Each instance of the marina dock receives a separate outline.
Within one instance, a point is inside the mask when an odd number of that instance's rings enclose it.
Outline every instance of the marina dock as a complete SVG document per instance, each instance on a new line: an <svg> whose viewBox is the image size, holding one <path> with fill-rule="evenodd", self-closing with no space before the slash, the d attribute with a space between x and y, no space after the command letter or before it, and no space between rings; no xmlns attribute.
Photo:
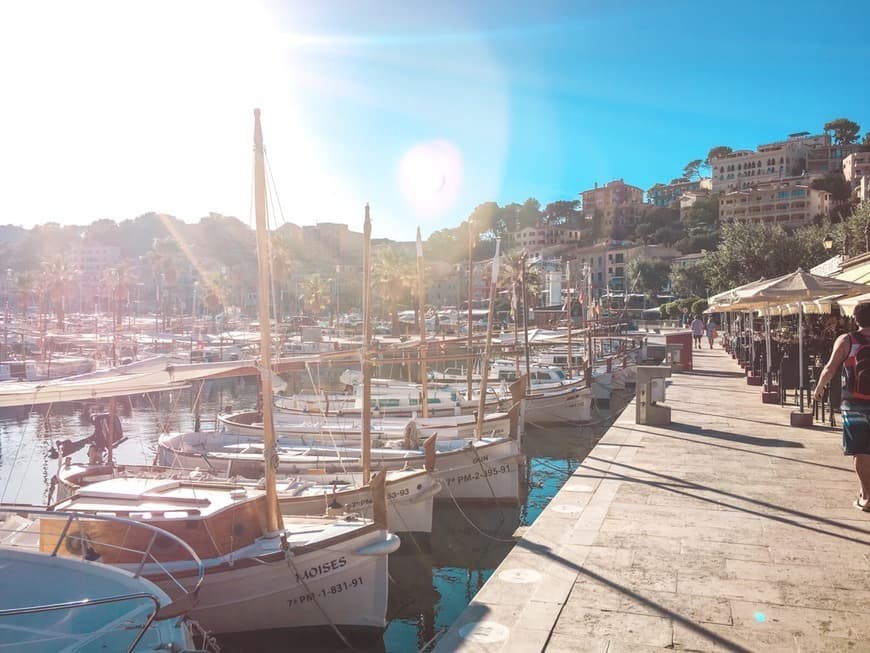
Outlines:
<svg viewBox="0 0 870 653"><path fill-rule="evenodd" d="M858 488L851 457L842 456L840 427L791 428L789 415L796 407L762 404L759 387L747 385L742 369L721 349L694 350L694 371L674 374L668 381L665 403L672 409L670 426L637 426L631 403L520 540L436 646L435 651L600 652L678 650L709 651L870 651L870 515L851 506Z"/></svg>

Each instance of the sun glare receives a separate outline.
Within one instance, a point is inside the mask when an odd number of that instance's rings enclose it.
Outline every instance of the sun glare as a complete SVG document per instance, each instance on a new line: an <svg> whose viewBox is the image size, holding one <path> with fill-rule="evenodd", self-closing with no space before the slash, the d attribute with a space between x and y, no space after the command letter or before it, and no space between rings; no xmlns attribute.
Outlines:
<svg viewBox="0 0 870 653"><path fill-rule="evenodd" d="M400 191L407 202L420 217L435 217L452 208L460 191L462 180L462 159L461 152L453 143L443 140L437 140L418 144L407 151L401 159L398 169L398 180Z"/></svg>

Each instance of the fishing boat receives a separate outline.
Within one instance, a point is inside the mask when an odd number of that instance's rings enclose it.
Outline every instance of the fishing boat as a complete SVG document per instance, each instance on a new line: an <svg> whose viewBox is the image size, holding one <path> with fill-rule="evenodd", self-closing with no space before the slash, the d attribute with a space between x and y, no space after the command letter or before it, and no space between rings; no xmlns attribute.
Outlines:
<svg viewBox="0 0 870 653"><path fill-rule="evenodd" d="M264 429L260 453L264 489L186 479L142 478L113 478L82 487L54 508L92 515L111 515L129 517L160 528L188 542L208 569L190 613L206 630L220 635L324 626L339 633L350 630L383 631L387 600L387 555L399 547L399 538L387 530L383 474L373 479L373 518L349 517L283 517L278 500L275 461L276 450L270 402L264 405ZM258 302L261 361L257 367L265 397L272 393L268 247L264 155L259 110L255 110L254 143L254 181L259 283ZM99 540L124 547L94 549L102 561L123 566L138 562L127 545L139 544L138 535L111 523L95 522L86 524L86 536L100 535ZM97 379L80 379L48 388L25 388L9 395L5 401L28 396L46 401L77 394L109 392ZM192 365L185 375L176 376L173 369L132 375L121 384L110 378L102 379L109 388L129 390L153 383L162 390L184 384L197 369ZM192 567L177 556L182 553L169 542L163 552L183 585L157 582L171 596L195 581ZM245 363L199 363L201 378L217 364L236 374ZM162 376L169 376L162 386L157 381Z"/></svg>
<svg viewBox="0 0 870 653"><path fill-rule="evenodd" d="M520 472L523 459L518 441L508 438L484 438L438 442L433 471L434 477L441 483L441 490L435 498L471 502L518 502L520 495ZM157 464L190 470L205 469L223 475L260 476L263 472L263 439L256 436L220 432L202 433L164 433L158 440ZM304 446L294 443L285 443L279 438L276 442L277 472L290 476L304 474L312 468L332 473L359 472L363 465L363 449L358 447ZM370 449L372 471L425 466L425 452L421 449L374 447Z"/></svg>
<svg viewBox="0 0 870 653"><path fill-rule="evenodd" d="M72 497L58 503L54 509L86 515L127 516L182 538L202 559L206 572L189 615L213 634L235 634L254 631L317 627L382 630L385 625L387 582L387 554L398 549L399 539L385 530L386 514L376 514L374 519L318 517L294 517L275 530L268 522L268 505L272 498L266 490L242 487L237 484L154 478L124 477L97 482L80 488ZM135 565L140 558L127 550L142 549L147 542L142 535L109 523L81 518L88 541L112 542L113 547L90 545L103 562L125 566ZM165 562L188 592L195 578L179 547L167 544L160 549ZM179 590L175 585L156 581L171 596Z"/></svg>
<svg viewBox="0 0 870 653"><path fill-rule="evenodd" d="M360 473L311 468L304 473L275 479L280 512L284 516L316 516L328 514L360 515L368 519L374 519L375 498L369 486L363 485ZM115 478L147 478L177 480L191 479L201 482L229 483L240 488L262 489L264 482L262 476L262 465L229 466L224 474L214 471L207 464L192 470L169 467L138 465L120 465L108 462L92 463L73 462L68 458L62 461L56 476L57 500L61 501L73 496L85 486ZM441 485L427 469L409 469L389 470L386 480L385 493L387 501L387 528L398 533L427 534L431 532L433 499L441 491ZM430 440L424 462L430 467L434 464L435 437ZM251 473L251 479L241 475L239 470ZM260 452L258 464L263 460Z"/></svg>
<svg viewBox="0 0 870 653"><path fill-rule="evenodd" d="M331 444L358 446L362 436L363 422L359 411L349 414L296 413L277 410L274 414L275 430L277 435L288 441L295 438L302 444L326 445ZM417 414L407 418L383 417L374 418L369 422L373 438L382 442L401 441L407 439L409 429L413 429L423 438L437 433L440 441L472 438L477 428L477 418L472 414L422 417ZM218 419L222 430L234 433L262 435L263 425L262 413L258 411L240 411L219 414ZM493 437L506 437L516 433L516 417L512 418L510 412L488 412L484 417L484 433Z"/></svg>
<svg viewBox="0 0 870 653"><path fill-rule="evenodd" d="M128 519L99 516L84 520L74 513L51 512L30 506L0 505L0 586L6 589L0 592L0 649L26 652L63 651L193 651L193 624L182 616L193 601L203 574L202 563L184 542L171 534ZM101 552L113 549L117 545L98 541L88 525L108 523L147 535L145 549L129 551L137 555L137 562L125 569L103 563ZM183 586L163 564L161 548L166 543L187 554L188 570L194 574L186 581L188 589L176 589L176 602L153 581L161 576Z"/></svg>
<svg viewBox="0 0 870 653"><path fill-rule="evenodd" d="M375 416L406 417L423 414L424 404L429 417L473 414L479 407L478 401L469 399L456 387L448 383L428 384L424 403L422 384L388 379L370 379L370 406ZM329 415L338 416L358 416L362 414L363 400L363 387L361 374L354 370L345 370L339 379L349 388L349 392L303 392L290 395L275 395L274 402L279 412ZM495 392L489 394L486 406L487 413L502 410L504 406Z"/></svg>

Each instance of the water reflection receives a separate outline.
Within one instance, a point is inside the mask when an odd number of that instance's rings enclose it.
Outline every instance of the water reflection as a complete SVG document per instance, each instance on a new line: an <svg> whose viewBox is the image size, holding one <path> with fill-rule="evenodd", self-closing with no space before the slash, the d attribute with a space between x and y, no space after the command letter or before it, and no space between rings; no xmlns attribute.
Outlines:
<svg viewBox="0 0 870 653"><path fill-rule="evenodd" d="M457 506L451 502L436 503L431 537L406 540L400 552L389 559L390 580L387 630L376 641L353 642L356 650L368 653L389 653L419 650L450 626L512 548L518 527L530 525L595 444L606 427L606 421L592 426L577 426L530 430L524 440L526 491L520 504L497 507ZM88 437L93 430L89 415L108 409L108 402L101 403L58 405L32 411L20 408L0 411L0 488L3 500L44 504L58 462L47 456L56 439ZM155 455L158 435L163 431L193 428L193 397L190 391L144 395L115 403L127 438L114 452L115 459L122 464L151 463ZM318 651L336 653L349 650L338 638L321 632L316 634L257 633L221 642L223 653L238 651ZM205 383L201 397L202 429L213 429L219 408L253 406L256 400L256 384L243 378ZM613 402L613 412L625 405L624 398Z"/></svg>

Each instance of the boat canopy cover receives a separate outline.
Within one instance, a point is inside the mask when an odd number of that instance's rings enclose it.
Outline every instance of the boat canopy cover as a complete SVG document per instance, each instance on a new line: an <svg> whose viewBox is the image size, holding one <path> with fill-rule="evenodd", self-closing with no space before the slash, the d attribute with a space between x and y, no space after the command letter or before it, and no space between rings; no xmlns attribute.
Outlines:
<svg viewBox="0 0 870 653"><path fill-rule="evenodd" d="M0 382L0 407L22 406L105 398L171 390L185 388L191 381L256 374L257 370L254 360L187 364L173 364L168 357L158 357L111 369L43 382Z"/></svg>

